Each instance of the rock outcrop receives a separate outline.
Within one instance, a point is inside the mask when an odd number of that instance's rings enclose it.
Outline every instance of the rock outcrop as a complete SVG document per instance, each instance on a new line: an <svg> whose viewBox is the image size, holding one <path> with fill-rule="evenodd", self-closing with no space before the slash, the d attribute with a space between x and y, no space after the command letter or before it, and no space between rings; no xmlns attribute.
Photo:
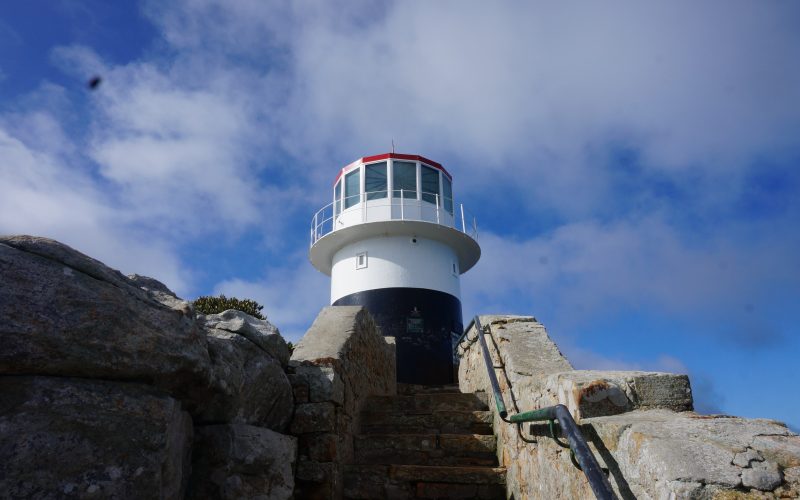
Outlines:
<svg viewBox="0 0 800 500"><path fill-rule="evenodd" d="M292 498L294 484L294 469L297 447L296 439L264 428L238 424L198 426L194 444L193 479L187 497L195 499L226 498L234 499L247 498Z"/></svg>
<svg viewBox="0 0 800 500"><path fill-rule="evenodd" d="M0 273L3 285L0 289L0 337L3 345L0 355L0 370L5 374L29 374L94 378L141 382L183 395L185 388L207 385L210 380L211 366L204 333L197 326L192 309L187 302L176 302L173 308L165 305L122 274L56 241L26 236L0 238Z"/></svg>
<svg viewBox="0 0 800 500"><path fill-rule="evenodd" d="M221 315L234 316L246 324L259 322L268 325L265 321L258 320L238 311L227 311L223 314L206 316L205 321L209 353L211 358L212 378L210 394L198 410L196 420L201 423L212 423L225 422L251 424L282 432L287 430L293 411L293 399L291 386L286 376L280 359L276 359L263 346L268 343L261 337L256 337L258 343L233 331L222 329L230 322L218 321ZM279 339L288 358L288 349L280 336L276 332L271 334L271 343L276 345Z"/></svg>
<svg viewBox="0 0 800 500"><path fill-rule="evenodd" d="M285 372L288 368L288 347L273 325L236 311L197 317L192 307L155 279L139 276L126 276L57 241L29 236L0 237L0 435L0 492L14 498L183 498L188 489L194 498L291 498L293 489L298 439L286 434L294 410L293 391Z"/></svg>
<svg viewBox="0 0 800 500"><path fill-rule="evenodd" d="M77 378L38 376L6 376L0 379L0 490L5 498L180 498L188 480L193 429L190 415L181 409L180 402L158 390L146 385Z"/></svg>
<svg viewBox="0 0 800 500"><path fill-rule="evenodd" d="M549 337L543 326L531 317L509 316L480 316L481 323L489 328L494 342L488 342L500 384L510 414L561 404L570 410L602 467L609 471L609 480L620 498L657 499L686 498L797 498L800 494L800 437L779 422L717 415L700 415L692 411L691 390L687 376L665 373L574 370ZM593 496L585 477L572 463L569 451L556 443L546 422L515 425L504 422L496 415L494 419L500 464L507 468L508 494L518 498L589 498ZM479 343L470 341L478 334L473 328L459 349L460 358L459 379L461 391L491 390Z"/></svg>

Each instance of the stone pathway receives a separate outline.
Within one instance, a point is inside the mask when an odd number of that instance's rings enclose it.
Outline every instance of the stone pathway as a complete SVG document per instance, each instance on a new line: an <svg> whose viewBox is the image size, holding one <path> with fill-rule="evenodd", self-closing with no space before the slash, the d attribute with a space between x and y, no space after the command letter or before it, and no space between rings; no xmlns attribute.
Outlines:
<svg viewBox="0 0 800 500"><path fill-rule="evenodd" d="M496 441L492 428L492 414L488 407L486 393L465 394L460 392L457 386L417 386L400 384L398 388L398 396L371 397L361 415L361 434L354 437L355 464L347 468L344 483L344 497L352 499L416 498L460 498L505 499L505 469L497 466Z"/></svg>

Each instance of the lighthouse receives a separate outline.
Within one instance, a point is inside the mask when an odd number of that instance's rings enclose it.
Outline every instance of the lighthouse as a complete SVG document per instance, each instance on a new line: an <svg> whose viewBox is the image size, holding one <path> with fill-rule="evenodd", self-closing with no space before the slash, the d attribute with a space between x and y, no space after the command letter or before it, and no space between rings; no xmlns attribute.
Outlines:
<svg viewBox="0 0 800 500"><path fill-rule="evenodd" d="M464 206L453 201L453 178L441 164L418 155L389 153L357 159L340 170L333 184L333 201L318 211L312 219L309 258L315 268L331 277L331 305L363 305L369 310L384 335L395 337L398 382L429 385L453 383L452 338L463 330L460 290L460 276L476 264L480 256L475 220L465 216Z"/></svg>

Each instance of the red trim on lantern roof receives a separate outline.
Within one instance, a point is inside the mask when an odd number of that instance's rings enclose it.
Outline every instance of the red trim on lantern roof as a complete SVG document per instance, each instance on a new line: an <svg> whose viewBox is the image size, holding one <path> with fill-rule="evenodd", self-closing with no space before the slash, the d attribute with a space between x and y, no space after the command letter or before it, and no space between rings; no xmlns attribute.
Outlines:
<svg viewBox="0 0 800 500"><path fill-rule="evenodd" d="M419 155L415 155L395 153L387 153L383 154L364 157L351 163L340 170L333 184L335 186L346 170L350 169L351 166L357 163L362 164L383 160L392 159L414 161L418 161L441 171L452 181L452 176L440 163L433 161Z"/></svg>

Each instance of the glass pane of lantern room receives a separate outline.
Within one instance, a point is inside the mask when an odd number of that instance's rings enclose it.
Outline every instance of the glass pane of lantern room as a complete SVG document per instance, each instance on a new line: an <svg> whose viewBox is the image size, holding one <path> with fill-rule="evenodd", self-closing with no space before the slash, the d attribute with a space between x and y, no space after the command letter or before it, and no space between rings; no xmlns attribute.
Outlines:
<svg viewBox="0 0 800 500"><path fill-rule="evenodd" d="M436 203L439 195L439 171L433 168L422 166L421 175L421 182L422 200L432 203Z"/></svg>
<svg viewBox="0 0 800 500"><path fill-rule="evenodd" d="M357 169L345 175L345 199L344 208L346 209L359 203L360 193L360 169Z"/></svg>
<svg viewBox="0 0 800 500"><path fill-rule="evenodd" d="M387 197L387 162L379 162L381 163L370 164L365 166L365 192L368 200L378 199Z"/></svg>
<svg viewBox="0 0 800 500"><path fill-rule="evenodd" d="M443 187L443 205L446 210L453 216L453 206L452 189L452 185L450 179L448 179L446 175L442 175Z"/></svg>
<svg viewBox="0 0 800 500"><path fill-rule="evenodd" d="M393 197L400 198L402 189L402 197L405 199L417 199L416 188L416 163L412 162L393 161Z"/></svg>

